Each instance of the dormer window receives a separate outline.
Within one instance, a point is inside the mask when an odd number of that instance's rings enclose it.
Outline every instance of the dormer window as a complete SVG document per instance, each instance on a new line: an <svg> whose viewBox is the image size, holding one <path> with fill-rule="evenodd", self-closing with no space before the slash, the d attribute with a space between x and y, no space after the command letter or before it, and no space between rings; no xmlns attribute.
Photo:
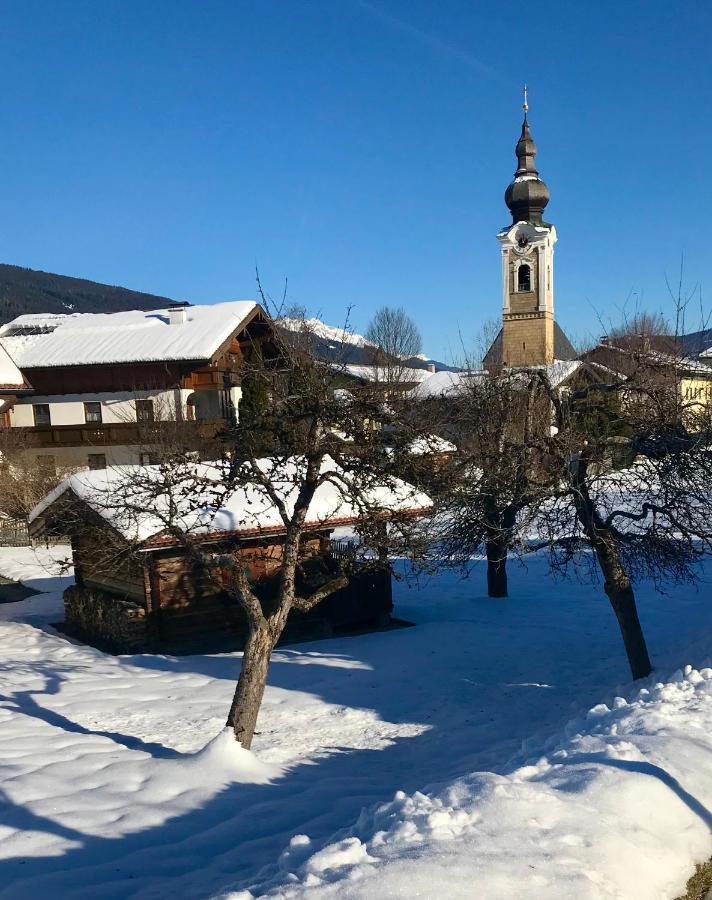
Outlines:
<svg viewBox="0 0 712 900"><path fill-rule="evenodd" d="M519 266L517 273L517 288L518 292L531 292L531 267L527 264L523 264Z"/></svg>

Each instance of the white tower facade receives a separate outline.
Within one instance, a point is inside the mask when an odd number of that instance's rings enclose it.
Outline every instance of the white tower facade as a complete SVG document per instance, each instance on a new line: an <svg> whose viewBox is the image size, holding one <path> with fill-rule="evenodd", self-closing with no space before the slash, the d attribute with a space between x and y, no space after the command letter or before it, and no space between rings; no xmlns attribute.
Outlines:
<svg viewBox="0 0 712 900"><path fill-rule="evenodd" d="M554 246L558 238L554 225L519 221L497 235L501 247L502 269L502 316L503 322L502 363L505 367L547 364L554 361Z"/></svg>

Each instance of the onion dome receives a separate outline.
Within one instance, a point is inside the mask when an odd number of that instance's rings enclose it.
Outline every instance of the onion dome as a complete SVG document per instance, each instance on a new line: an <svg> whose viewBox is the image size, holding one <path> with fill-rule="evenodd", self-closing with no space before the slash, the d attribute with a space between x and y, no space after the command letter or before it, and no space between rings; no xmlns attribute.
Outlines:
<svg viewBox="0 0 712 900"><path fill-rule="evenodd" d="M542 222L542 214L549 201L549 188L539 177L535 162L537 150L530 131L527 116L528 108L526 86L525 88L524 117L521 133L515 151L518 161L518 166L513 180L506 189L505 201L511 212L514 223L524 221L538 224Z"/></svg>

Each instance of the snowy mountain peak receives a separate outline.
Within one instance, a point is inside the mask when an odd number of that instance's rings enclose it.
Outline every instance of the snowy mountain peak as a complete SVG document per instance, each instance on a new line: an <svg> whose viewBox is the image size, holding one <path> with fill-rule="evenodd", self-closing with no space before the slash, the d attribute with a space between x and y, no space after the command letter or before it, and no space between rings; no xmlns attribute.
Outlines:
<svg viewBox="0 0 712 900"><path fill-rule="evenodd" d="M362 335L352 331L347 327L335 327L326 324L318 318L280 317L276 321L282 328L295 333L305 328L318 340L317 353L327 359L346 358L352 364L369 365L373 360L368 349L376 346ZM450 366L440 362L425 354L421 353L404 360L405 364L413 368L424 369L430 364L434 364L438 370L457 371L456 367Z"/></svg>
<svg viewBox="0 0 712 900"><path fill-rule="evenodd" d="M315 317L306 319L287 317L282 317L277 320L281 326L291 331L299 331L304 327L318 337L330 342L350 344L359 347L376 346L369 342L361 335L353 332L346 327L340 328L328 325Z"/></svg>

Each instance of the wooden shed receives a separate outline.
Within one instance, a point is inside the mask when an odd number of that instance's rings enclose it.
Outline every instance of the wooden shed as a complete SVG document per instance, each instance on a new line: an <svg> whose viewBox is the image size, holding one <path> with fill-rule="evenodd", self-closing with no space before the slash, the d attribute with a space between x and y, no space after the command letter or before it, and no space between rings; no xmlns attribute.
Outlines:
<svg viewBox="0 0 712 900"><path fill-rule="evenodd" d="M76 583L64 593L65 630L72 635L113 652L211 651L241 647L247 634L246 620L239 603L214 571L207 572L205 559L228 553L239 558L264 606L274 594L286 529L263 509L224 527L224 517L216 516L212 526L180 540L160 529L133 544L126 524L106 515L89 489L101 483L103 496L113 496L112 469L72 475L31 513L30 533L37 539L55 529L69 531L72 543ZM356 568L346 585L306 614L292 610L282 639L287 641L347 631L365 630L388 625L393 607L390 572L369 567ZM334 577L350 546L346 542L332 540L334 529L359 523L354 511L334 509L333 515L320 513L309 526L301 547L298 590L309 592ZM429 504L428 498L415 492L409 502L416 513ZM233 512L243 498L229 498ZM67 527L71 521L83 523L81 528ZM190 552L199 543L200 553Z"/></svg>

